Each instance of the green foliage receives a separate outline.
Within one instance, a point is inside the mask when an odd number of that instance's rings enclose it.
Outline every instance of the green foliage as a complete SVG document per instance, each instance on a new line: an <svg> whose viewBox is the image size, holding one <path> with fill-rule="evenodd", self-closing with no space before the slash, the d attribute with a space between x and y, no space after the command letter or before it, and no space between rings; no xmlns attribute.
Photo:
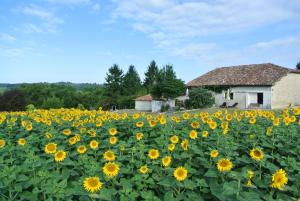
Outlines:
<svg viewBox="0 0 300 201"><path fill-rule="evenodd" d="M25 110L26 103L25 99L25 95L23 91L16 89L11 89L13 90L6 91L1 95L0 96L0 111L18 111Z"/></svg>
<svg viewBox="0 0 300 201"><path fill-rule="evenodd" d="M195 108L193 109L200 108L211 107L214 103L214 96L212 92L206 89L202 88L194 88L189 91L189 98L190 99L186 100L186 107L189 108Z"/></svg>
<svg viewBox="0 0 300 201"><path fill-rule="evenodd" d="M145 77L144 82L143 84L146 89L148 94L151 90L154 84L157 79L159 72L158 67L155 61L153 61L155 60L151 61L146 72L145 73Z"/></svg>
<svg viewBox="0 0 300 201"><path fill-rule="evenodd" d="M163 98L172 99L184 94L186 87L183 81L179 79L176 78L176 75L171 65L166 65L165 67L160 70L155 82L151 90L151 94L154 98L158 99Z"/></svg>
<svg viewBox="0 0 300 201"><path fill-rule="evenodd" d="M296 69L300 70L300 61L299 61L296 66Z"/></svg>
<svg viewBox="0 0 300 201"><path fill-rule="evenodd" d="M25 111L34 111L36 109L34 105L32 104L28 104L30 105L27 105L25 109L27 110Z"/></svg>
<svg viewBox="0 0 300 201"><path fill-rule="evenodd" d="M117 105L117 102L118 100L121 96L123 92L123 79L124 77L122 69L121 70L117 64L114 64L110 69L109 67L109 71L106 75L106 79L105 77L106 83L104 84L105 88L104 93L106 100L105 98L106 103L105 107L108 108L114 105Z"/></svg>
<svg viewBox="0 0 300 201"><path fill-rule="evenodd" d="M137 92L141 90L141 81L139 76L134 66L132 65L130 65L127 72L124 77L123 88L124 95L129 95L136 94Z"/></svg>
<svg viewBox="0 0 300 201"><path fill-rule="evenodd" d="M61 98L56 97L52 96L54 97L49 97L43 101L43 102L41 107L45 109L48 109L55 108L53 109L62 108L64 104L63 100L59 99Z"/></svg>

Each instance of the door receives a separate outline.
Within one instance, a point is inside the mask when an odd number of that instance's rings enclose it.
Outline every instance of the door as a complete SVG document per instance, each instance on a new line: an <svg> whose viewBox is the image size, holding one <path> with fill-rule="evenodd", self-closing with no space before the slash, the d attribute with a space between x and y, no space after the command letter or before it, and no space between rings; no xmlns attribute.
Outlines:
<svg viewBox="0 0 300 201"><path fill-rule="evenodd" d="M257 93L257 103L263 105L263 93Z"/></svg>

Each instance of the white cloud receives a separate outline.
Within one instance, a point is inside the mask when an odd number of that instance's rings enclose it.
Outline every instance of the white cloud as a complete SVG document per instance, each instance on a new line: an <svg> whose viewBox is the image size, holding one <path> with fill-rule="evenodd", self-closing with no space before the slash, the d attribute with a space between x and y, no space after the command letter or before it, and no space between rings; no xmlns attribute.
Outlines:
<svg viewBox="0 0 300 201"><path fill-rule="evenodd" d="M58 4L63 4L74 5L85 4L90 3L90 0L43 0L49 2L49 3Z"/></svg>
<svg viewBox="0 0 300 201"><path fill-rule="evenodd" d="M97 3L93 5L92 8L93 13L94 12L98 12L100 9L100 5Z"/></svg>
<svg viewBox="0 0 300 201"><path fill-rule="evenodd" d="M262 49L277 48L281 48L293 46L299 46L300 44L300 36L294 36L292 37L282 38L269 41L259 42L251 46L251 48L256 49Z"/></svg>
<svg viewBox="0 0 300 201"><path fill-rule="evenodd" d="M300 9L300 1L296 0L288 3L284 0L254 0L250 1L230 0L198 1L158 0L112 0L116 4L116 8L113 14L113 18L124 18L128 20L134 29L144 33L153 40L157 47L161 48L175 55L182 55L186 57L195 57L197 58L205 53L209 53L213 49L217 49L215 41L210 41L211 36L227 35L241 33L257 29L264 26L270 25L292 19L299 19L300 15L297 9Z"/></svg>
<svg viewBox="0 0 300 201"><path fill-rule="evenodd" d="M64 20L56 16L55 13L38 6L34 5L30 5L22 8L21 11L24 15L34 17L39 19L41 23L37 24L29 23L24 23L23 26L23 31L26 33L49 33L53 34L58 32L58 25L63 24Z"/></svg>
<svg viewBox="0 0 300 201"><path fill-rule="evenodd" d="M8 34L2 33L0 33L0 40L3 41L7 41L11 42L12 41L16 41L16 38L13 36Z"/></svg>

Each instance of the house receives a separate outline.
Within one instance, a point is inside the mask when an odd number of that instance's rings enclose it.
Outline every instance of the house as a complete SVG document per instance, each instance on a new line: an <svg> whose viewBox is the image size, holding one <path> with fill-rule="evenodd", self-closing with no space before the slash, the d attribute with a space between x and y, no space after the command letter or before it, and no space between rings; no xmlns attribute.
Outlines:
<svg viewBox="0 0 300 201"><path fill-rule="evenodd" d="M175 108L175 100L154 100L150 94L144 96L142 96L135 99L135 109L141 111L158 112L160 111L163 106L169 105L170 108Z"/></svg>
<svg viewBox="0 0 300 201"><path fill-rule="evenodd" d="M199 87L205 87L219 89L219 92L215 93L215 105L217 106L221 105L225 102L229 105L235 104L237 107L242 109L249 108L263 108L267 109L282 108L291 104L294 105L300 105L300 71L291 69L268 63L263 64L241 65L240 66L224 67L218 68L207 73L187 83L188 88Z"/></svg>

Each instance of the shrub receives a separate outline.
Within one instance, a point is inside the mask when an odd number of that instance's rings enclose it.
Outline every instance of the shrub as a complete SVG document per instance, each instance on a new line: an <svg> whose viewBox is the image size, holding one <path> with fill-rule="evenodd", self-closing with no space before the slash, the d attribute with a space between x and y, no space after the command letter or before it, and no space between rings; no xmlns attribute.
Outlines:
<svg viewBox="0 0 300 201"><path fill-rule="evenodd" d="M195 89L191 89L189 94L189 98L190 99L186 100L186 107L190 109L203 108L211 107L214 103L214 96L212 92L206 89L202 88L193 88Z"/></svg>

